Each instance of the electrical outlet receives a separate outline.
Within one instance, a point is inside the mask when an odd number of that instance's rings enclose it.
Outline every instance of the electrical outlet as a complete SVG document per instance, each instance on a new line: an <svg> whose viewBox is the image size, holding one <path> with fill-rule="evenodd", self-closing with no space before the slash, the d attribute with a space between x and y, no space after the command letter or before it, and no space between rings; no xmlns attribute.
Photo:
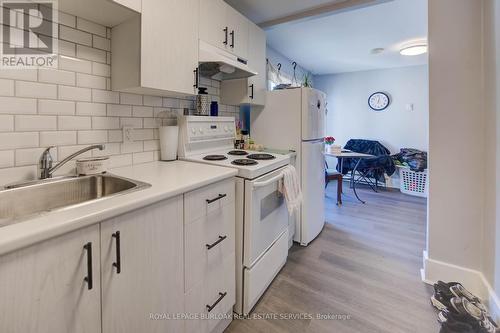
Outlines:
<svg viewBox="0 0 500 333"><path fill-rule="evenodd" d="M132 127L123 127L123 143L130 143L134 141L133 136L133 132L134 128Z"/></svg>

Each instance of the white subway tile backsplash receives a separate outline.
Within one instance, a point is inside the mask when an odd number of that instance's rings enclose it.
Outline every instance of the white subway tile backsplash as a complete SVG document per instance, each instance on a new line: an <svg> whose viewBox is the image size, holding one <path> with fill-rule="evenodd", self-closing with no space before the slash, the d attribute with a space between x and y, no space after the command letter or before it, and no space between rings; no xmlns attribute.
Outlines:
<svg viewBox="0 0 500 333"><path fill-rule="evenodd" d="M92 74L101 76L110 77L111 73L110 65L100 63L96 62L93 62L92 65Z"/></svg>
<svg viewBox="0 0 500 333"><path fill-rule="evenodd" d="M59 116L58 119L58 129L61 130L78 130L91 129L92 127L91 117L75 116Z"/></svg>
<svg viewBox="0 0 500 333"><path fill-rule="evenodd" d="M53 131L49 132L40 132L40 146L43 147L54 146L73 145L77 143L76 131Z"/></svg>
<svg viewBox="0 0 500 333"><path fill-rule="evenodd" d="M122 130L111 130L109 131L108 132L108 142L116 142L116 143L124 141L123 140L123 134Z"/></svg>
<svg viewBox="0 0 500 333"><path fill-rule="evenodd" d="M14 116L12 115L0 115L0 132L10 132L14 131Z"/></svg>
<svg viewBox="0 0 500 333"><path fill-rule="evenodd" d="M0 151L0 168L6 168L13 167L14 165L14 151L10 150L11 151Z"/></svg>
<svg viewBox="0 0 500 333"><path fill-rule="evenodd" d="M119 129L120 127L120 118L116 117L92 117L92 129L96 130L103 129Z"/></svg>
<svg viewBox="0 0 500 333"><path fill-rule="evenodd" d="M160 150L160 141L158 140L146 140L148 141L144 141L144 151L153 151Z"/></svg>
<svg viewBox="0 0 500 333"><path fill-rule="evenodd" d="M106 63L106 52L102 50L97 49L81 45L77 45L76 48L76 57L80 59L84 59L88 60L102 63Z"/></svg>
<svg viewBox="0 0 500 333"><path fill-rule="evenodd" d="M43 152L47 148L43 147L38 148L17 149L15 152L15 165L18 166L34 165L38 164L39 159ZM57 161L57 150L51 150L51 154L54 160Z"/></svg>
<svg viewBox="0 0 500 333"><path fill-rule="evenodd" d="M77 73L76 76L76 85L79 87L93 88L102 89L106 89L106 78L100 76L88 75L90 74Z"/></svg>
<svg viewBox="0 0 500 333"><path fill-rule="evenodd" d="M64 55L70 57L75 57L76 55L76 44L71 42L60 40L58 42L58 52L60 55Z"/></svg>
<svg viewBox="0 0 500 333"><path fill-rule="evenodd" d="M0 69L0 78L11 79L21 80L28 81L37 81L37 70L35 69Z"/></svg>
<svg viewBox="0 0 500 333"><path fill-rule="evenodd" d="M0 96L13 96L14 94L14 82L13 80L5 79L0 79Z"/></svg>
<svg viewBox="0 0 500 333"><path fill-rule="evenodd" d="M38 132L22 132L18 133L0 133L0 150L6 150L22 148L34 147L38 147L39 143L39 136Z"/></svg>
<svg viewBox="0 0 500 333"><path fill-rule="evenodd" d="M58 70L53 69L41 68L39 71L39 81L41 82L58 84L69 85L75 85L75 73L70 71Z"/></svg>
<svg viewBox="0 0 500 333"><path fill-rule="evenodd" d="M59 23L73 28L76 28L76 17L72 15L63 12L59 12L58 15L58 19Z"/></svg>
<svg viewBox="0 0 500 333"><path fill-rule="evenodd" d="M152 96L146 96L148 95L144 96L144 105L149 106L157 107L161 107L163 102L162 99L162 97Z"/></svg>
<svg viewBox="0 0 500 333"><path fill-rule="evenodd" d="M132 127L135 129L139 129L143 127L142 126L143 123L141 118L122 118L124 117L120 118L120 126L121 128L126 127ZM135 133L136 130L134 130Z"/></svg>
<svg viewBox="0 0 500 333"><path fill-rule="evenodd" d="M34 131L53 130L57 129L57 116L49 116L27 115L20 115L15 117L15 131Z"/></svg>
<svg viewBox="0 0 500 333"><path fill-rule="evenodd" d="M59 86L59 99L64 100L76 101L89 102L91 101L91 89L87 88L76 87L66 86Z"/></svg>
<svg viewBox="0 0 500 333"><path fill-rule="evenodd" d="M76 24L77 29L85 31L94 34L98 35L102 37L106 37L107 32L106 31L106 27L96 23L83 19L84 18L77 17L77 26Z"/></svg>
<svg viewBox="0 0 500 333"><path fill-rule="evenodd" d="M37 114L37 104L36 99L21 98L13 97L0 97L0 114Z"/></svg>
<svg viewBox="0 0 500 333"><path fill-rule="evenodd" d="M142 141L138 141L136 142L122 143L121 146L121 153L129 153L142 152L143 150L143 143Z"/></svg>
<svg viewBox="0 0 500 333"><path fill-rule="evenodd" d="M152 107L138 106L133 106L133 116L136 117L153 117L153 109Z"/></svg>
<svg viewBox="0 0 500 333"><path fill-rule="evenodd" d="M171 97L148 96L111 91L111 29L95 23L60 12L59 39L59 63L57 69L21 70L0 70L0 183L36 177L38 160L44 148L52 145L58 147L51 152L54 159L61 159L90 144L103 143L106 147L104 151L87 152L84 156L110 156L110 168L148 162L159 159L158 125L174 123L177 115L182 115L184 107L194 109L194 95L181 98ZM201 82L210 90L212 100L218 100L219 81L202 78ZM133 142L123 143L123 126L133 126ZM72 160L56 174L75 173L75 164ZM222 114L237 115L234 107L221 105ZM18 30L18 45L22 44L23 31Z"/></svg>
<svg viewBox="0 0 500 333"><path fill-rule="evenodd" d="M75 102L68 101L52 100L44 100L38 99L38 113L46 115L75 115Z"/></svg>
<svg viewBox="0 0 500 333"><path fill-rule="evenodd" d="M59 56L58 63L59 69L77 72L85 73L89 74L92 73L92 62L91 62L87 60L79 59L71 57L63 56Z"/></svg>
<svg viewBox="0 0 500 333"><path fill-rule="evenodd" d="M105 143L107 142L108 134L106 130L93 130L89 131L78 131L78 144L100 144Z"/></svg>
<svg viewBox="0 0 500 333"><path fill-rule="evenodd" d="M93 102L102 103L111 103L118 104L119 102L119 93L117 92L102 90L93 89L92 92L92 100Z"/></svg>
<svg viewBox="0 0 500 333"><path fill-rule="evenodd" d="M93 47L99 49L107 51L110 51L111 49L111 40L106 38L100 37L96 35L93 35Z"/></svg>
<svg viewBox="0 0 500 333"><path fill-rule="evenodd" d="M59 37L60 39L72 42L89 46L92 46L92 35L89 33L79 30L74 29L66 26L60 25L59 32Z"/></svg>
<svg viewBox="0 0 500 333"><path fill-rule="evenodd" d="M78 115L99 116L105 116L106 114L106 104L98 103L77 102L76 105L76 114Z"/></svg>
<svg viewBox="0 0 500 333"><path fill-rule="evenodd" d="M53 99L57 99L57 86L52 84L40 83L24 81L16 81L15 90L16 88L16 96L21 97L46 98Z"/></svg>
<svg viewBox="0 0 500 333"><path fill-rule="evenodd" d="M152 151L150 151L148 152L134 153L133 156L133 164L137 164L151 162L154 160L154 155Z"/></svg>
<svg viewBox="0 0 500 333"><path fill-rule="evenodd" d="M133 94L125 93L120 93L120 103L123 104L137 105L141 105L143 104L143 100L142 95Z"/></svg>
<svg viewBox="0 0 500 333"><path fill-rule="evenodd" d="M132 106L128 105L108 104L107 107L107 116L118 117L130 117L132 113Z"/></svg>

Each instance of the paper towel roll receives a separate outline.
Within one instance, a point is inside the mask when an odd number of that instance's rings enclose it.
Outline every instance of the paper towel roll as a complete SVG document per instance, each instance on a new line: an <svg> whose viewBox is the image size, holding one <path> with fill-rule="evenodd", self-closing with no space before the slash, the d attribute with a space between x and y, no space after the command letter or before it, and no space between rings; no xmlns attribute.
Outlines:
<svg viewBox="0 0 500 333"><path fill-rule="evenodd" d="M160 143L161 153L161 161L172 161L177 159L178 138L179 128L178 126L163 126L159 128Z"/></svg>

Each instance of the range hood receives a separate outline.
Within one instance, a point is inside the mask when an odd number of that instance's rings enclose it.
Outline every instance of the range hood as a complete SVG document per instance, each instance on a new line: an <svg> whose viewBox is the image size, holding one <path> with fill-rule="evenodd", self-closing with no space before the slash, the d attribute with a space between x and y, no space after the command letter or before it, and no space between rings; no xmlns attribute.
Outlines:
<svg viewBox="0 0 500 333"><path fill-rule="evenodd" d="M247 78L258 74L247 66L247 61L236 56L224 50L220 49L200 40L199 43L199 66L200 76L207 77L217 80L225 80Z"/></svg>

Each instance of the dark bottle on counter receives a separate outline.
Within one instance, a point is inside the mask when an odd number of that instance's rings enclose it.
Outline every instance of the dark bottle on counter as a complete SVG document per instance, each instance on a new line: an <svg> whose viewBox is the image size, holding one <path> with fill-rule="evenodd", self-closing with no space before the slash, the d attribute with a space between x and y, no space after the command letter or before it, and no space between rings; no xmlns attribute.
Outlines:
<svg viewBox="0 0 500 333"><path fill-rule="evenodd" d="M210 116L218 116L218 102L216 101L212 101L210 105Z"/></svg>

